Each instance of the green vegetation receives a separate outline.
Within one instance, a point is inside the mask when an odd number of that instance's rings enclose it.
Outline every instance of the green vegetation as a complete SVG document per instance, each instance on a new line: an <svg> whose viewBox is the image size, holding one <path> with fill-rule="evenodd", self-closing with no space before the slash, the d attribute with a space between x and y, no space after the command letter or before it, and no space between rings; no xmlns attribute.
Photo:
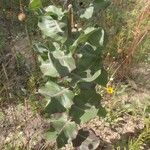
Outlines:
<svg viewBox="0 0 150 150"><path fill-rule="evenodd" d="M104 38L104 30L97 26L82 26L81 32L73 23L73 8L70 4L67 11L63 11L62 9L57 7L53 5L49 5L43 12L39 14L39 20L38 25L43 34L48 38L46 45L42 44L36 44L35 46L39 53L40 68L42 72L45 77L49 76L51 78L47 80L44 86L39 89L39 93L45 96L47 103L45 109L49 116L53 120L51 123L54 129L48 133L48 137L56 140L59 148L63 147L67 144L68 140L76 138L77 132L77 127L76 123L85 123L98 115L103 115L104 108L100 104L101 97L96 91L96 86L101 85L106 86L107 82L107 74L103 66L101 57L103 48ZM89 19L91 18L93 13L94 6L99 4L97 3L91 3L89 8L86 9L84 13L80 15L80 18ZM42 12L42 5L40 1L33 1L29 4L31 9L39 11L40 8ZM101 6L101 2L99 5Z"/></svg>
<svg viewBox="0 0 150 150"><path fill-rule="evenodd" d="M149 95L150 85L149 79L150 71L149 65L150 59L149 46L150 41L149 34L149 12L150 2L147 0L90 0L79 0L75 1L63 0L13 0L9 3L8 0L2 0L0 4L0 63L1 67L0 72L0 123L0 133L0 149L16 149L20 150L43 149L62 149L72 150L77 148L81 150L88 149L132 150L148 150L150 141L150 93Z"/></svg>

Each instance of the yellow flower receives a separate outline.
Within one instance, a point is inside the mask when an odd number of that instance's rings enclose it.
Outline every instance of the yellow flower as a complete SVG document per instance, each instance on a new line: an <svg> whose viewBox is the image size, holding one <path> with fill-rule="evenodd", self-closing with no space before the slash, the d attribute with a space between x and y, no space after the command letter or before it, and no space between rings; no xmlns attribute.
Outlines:
<svg viewBox="0 0 150 150"><path fill-rule="evenodd" d="M108 87L106 88L107 92L107 93L112 94L115 92L113 87Z"/></svg>

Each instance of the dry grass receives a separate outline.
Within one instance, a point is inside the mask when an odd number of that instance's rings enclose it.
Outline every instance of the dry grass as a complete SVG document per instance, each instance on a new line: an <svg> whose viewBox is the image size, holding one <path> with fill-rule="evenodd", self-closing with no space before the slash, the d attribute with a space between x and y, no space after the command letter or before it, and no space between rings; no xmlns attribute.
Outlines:
<svg viewBox="0 0 150 150"><path fill-rule="evenodd" d="M119 1L114 0L111 5L108 11L104 12L102 16L103 19L101 24L102 24L108 33L108 43L106 47L106 52L107 50L108 54L106 58L106 63L109 64L108 67L111 75L118 80L123 80L130 76L130 73L133 71L130 69L134 64L134 60L144 52L145 54L148 53L148 48L140 45L144 45L145 41L149 41L150 31L150 27L149 29L150 23L149 21L150 17L150 1L146 0L136 0L132 2L130 1L119 0Z"/></svg>

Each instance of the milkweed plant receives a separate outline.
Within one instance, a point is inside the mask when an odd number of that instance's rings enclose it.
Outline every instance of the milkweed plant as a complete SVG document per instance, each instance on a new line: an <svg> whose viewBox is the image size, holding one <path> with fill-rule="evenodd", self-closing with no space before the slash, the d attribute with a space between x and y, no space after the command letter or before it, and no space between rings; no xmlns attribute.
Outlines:
<svg viewBox="0 0 150 150"><path fill-rule="evenodd" d="M99 85L106 87L107 83L108 77L107 73L103 66L102 59L102 55L104 47L104 43L105 34L104 30L95 23L91 21L94 14L99 12L101 9L105 9L108 4L108 1L104 0L101 1L97 0L92 1L85 9L81 11L77 9L75 2L71 3L66 6L62 5L56 6L58 5L51 4L47 7L43 7L41 0L30 0L29 8L35 12L38 16L38 26L41 31L44 43L40 42L35 44L34 46L38 54L38 59L40 64L40 68L44 78L48 79L45 84L37 91L44 96L44 101L46 101L45 112L49 117L51 121L51 129L47 132L46 137L50 140L56 141L58 148L64 147L68 142L73 140L76 136L78 132L77 124L82 124L87 122L93 118L97 116L105 116L106 114L105 108L102 107L101 102L101 96L96 90L96 86ZM78 20L82 25L78 28ZM112 92L112 89L109 89L109 92ZM73 19L77 18L76 21ZM91 24L88 22L92 22Z"/></svg>

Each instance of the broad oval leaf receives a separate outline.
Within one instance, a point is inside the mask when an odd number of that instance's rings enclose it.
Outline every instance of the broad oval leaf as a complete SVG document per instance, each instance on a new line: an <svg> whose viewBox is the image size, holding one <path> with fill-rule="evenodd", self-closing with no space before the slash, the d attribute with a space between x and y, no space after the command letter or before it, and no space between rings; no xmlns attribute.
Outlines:
<svg viewBox="0 0 150 150"><path fill-rule="evenodd" d="M94 150L98 149L100 142L100 140L99 135L98 137L92 129L89 129L91 130L84 128L83 128L79 130L77 136L76 135L76 139L73 140L73 145L76 149L81 150L90 150L88 149Z"/></svg>
<svg viewBox="0 0 150 150"><path fill-rule="evenodd" d="M41 0L30 0L29 7L29 8L34 10L38 9L42 7L42 3Z"/></svg>
<svg viewBox="0 0 150 150"><path fill-rule="evenodd" d="M48 52L48 48L45 46L39 43L37 43L33 46L35 46L35 50L36 50L40 53Z"/></svg>
<svg viewBox="0 0 150 150"><path fill-rule="evenodd" d="M39 93L44 95L48 97L54 97L64 93L65 91L66 90L62 91L64 89L62 88L58 85L55 83L51 81L49 81L44 85L46 86L44 86L39 89Z"/></svg>
<svg viewBox="0 0 150 150"><path fill-rule="evenodd" d="M95 117L97 116L98 110L99 109L96 109L93 105L91 108L84 110L84 114L80 117L81 122L79 123L85 123L89 121Z"/></svg>
<svg viewBox="0 0 150 150"><path fill-rule="evenodd" d="M95 81L96 83L105 87L106 87L106 86L108 82L108 75L107 71L103 68L101 70L101 74L100 75Z"/></svg>
<svg viewBox="0 0 150 150"><path fill-rule="evenodd" d="M81 49L77 50L77 52L80 56L81 55L79 59L77 61L76 66L77 66L75 70L71 73L72 77L72 82L76 83L81 82L93 82L93 80L96 84L97 79L101 74L102 63L101 58L101 48L98 48L94 50L92 46L88 44L85 44Z"/></svg>
<svg viewBox="0 0 150 150"><path fill-rule="evenodd" d="M58 148L60 148L64 146L66 145L64 144L67 144L70 139L70 141L76 138L77 132L77 127L75 123L75 122L69 120L67 115L63 113L60 117L56 117L52 120L51 124L52 126L55 130L52 132L48 132L47 137L48 139L52 139L57 141Z"/></svg>
<svg viewBox="0 0 150 150"><path fill-rule="evenodd" d="M100 77L101 71L102 70L98 70L98 71L93 74L95 75L91 75L90 72L88 76L87 74L87 78L83 78L81 79L82 81L91 82L97 79L98 77L99 75Z"/></svg>
<svg viewBox="0 0 150 150"><path fill-rule="evenodd" d="M53 5L51 5L47 7L46 6L45 11L48 13L46 14L53 15L57 16L58 20L61 20L63 17L65 12L62 11L62 8L59 8Z"/></svg>
<svg viewBox="0 0 150 150"><path fill-rule="evenodd" d="M49 58L49 59L45 61L40 57L39 56L39 60L41 63L40 68L44 76L59 77L60 76L58 71L56 69L50 57Z"/></svg>
<svg viewBox="0 0 150 150"><path fill-rule="evenodd" d="M76 67L75 63L74 58L73 58L71 53L67 54L66 55L63 51L57 50L53 52L53 56L58 60L59 60L60 64L63 66L67 67L68 71L70 72L76 68Z"/></svg>
<svg viewBox="0 0 150 150"><path fill-rule="evenodd" d="M73 92L69 90L66 88L62 87L51 81L49 81L44 85L46 86L44 86L39 89L39 93L45 96L46 97L48 97L52 99L51 102L50 100L48 105L47 103L47 107L49 107L51 105L52 100L56 100L65 108L67 109L70 108L73 103L72 101L74 96Z"/></svg>
<svg viewBox="0 0 150 150"><path fill-rule="evenodd" d="M49 116L56 113L61 113L66 111L66 108L64 107L63 106L57 99L53 98L46 98L47 100L47 104L46 104L44 112L48 114Z"/></svg>
<svg viewBox="0 0 150 150"><path fill-rule="evenodd" d="M82 88L79 94L75 96L73 101L74 103L71 108L70 113L70 115L74 118L75 122L80 123L84 123L88 121L97 116L98 111L99 111L101 96L98 94L97 94L95 90L82 90Z"/></svg>
<svg viewBox="0 0 150 150"><path fill-rule="evenodd" d="M93 34L92 33L88 39L88 42L92 45L97 47L102 46L103 46L104 40L104 30L99 28L99 30L96 30Z"/></svg>
<svg viewBox="0 0 150 150"><path fill-rule="evenodd" d="M74 53L79 44L86 44L84 43L88 42L92 45L97 47L101 46L102 43L103 45L103 41L104 35L102 34L103 32L100 28L88 27L89 28L85 29L83 33L81 33L81 34L77 39L70 47L70 51L73 53ZM96 42L94 41L95 39L96 41Z"/></svg>
<svg viewBox="0 0 150 150"><path fill-rule="evenodd" d="M72 71L76 68L76 67L75 63L74 58L73 58L71 53L67 54L66 55L63 51L57 50L54 51L50 53L48 53L48 58L45 62L42 58L39 59L41 63L41 64L40 68L42 72L45 76L58 77L62 77L66 76Z"/></svg>
<svg viewBox="0 0 150 150"><path fill-rule="evenodd" d="M67 25L66 24L60 21L56 20L55 20L50 16L43 16L38 23L38 25L40 29L43 33L44 35L50 37L54 39L52 40L64 42L66 39L65 34L64 36L64 31L61 29L63 28Z"/></svg>
<svg viewBox="0 0 150 150"><path fill-rule="evenodd" d="M94 11L94 7L92 3L91 3L89 7L87 8L86 9L84 13L80 15L80 18L84 18L89 19L92 17Z"/></svg>

